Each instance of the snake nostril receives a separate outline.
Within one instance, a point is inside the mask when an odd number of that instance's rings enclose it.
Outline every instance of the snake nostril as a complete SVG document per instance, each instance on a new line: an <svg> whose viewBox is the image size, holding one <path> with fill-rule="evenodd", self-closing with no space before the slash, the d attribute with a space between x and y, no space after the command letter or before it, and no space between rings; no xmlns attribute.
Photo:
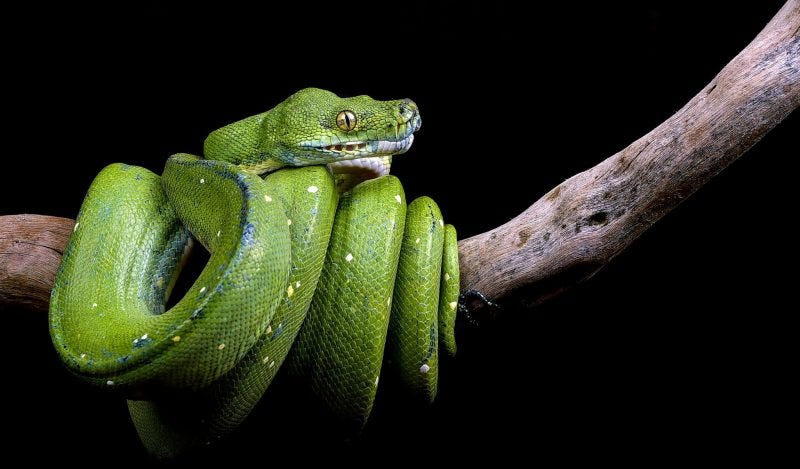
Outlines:
<svg viewBox="0 0 800 469"><path fill-rule="evenodd" d="M400 114L406 118L409 119L417 115L418 109L416 104L410 99L406 98L400 102L399 106Z"/></svg>

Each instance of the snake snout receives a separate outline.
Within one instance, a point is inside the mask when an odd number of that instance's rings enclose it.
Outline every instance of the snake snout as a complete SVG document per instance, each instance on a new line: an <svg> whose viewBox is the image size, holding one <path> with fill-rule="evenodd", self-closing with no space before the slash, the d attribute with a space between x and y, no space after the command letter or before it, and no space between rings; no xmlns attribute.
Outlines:
<svg viewBox="0 0 800 469"><path fill-rule="evenodd" d="M409 119L418 113L418 107L415 102L407 98L400 101L399 107L401 115Z"/></svg>
<svg viewBox="0 0 800 469"><path fill-rule="evenodd" d="M410 125L410 132L414 132L420 128L421 124L421 120L418 107L415 102L407 98L400 101L398 106L399 108L399 125Z"/></svg>

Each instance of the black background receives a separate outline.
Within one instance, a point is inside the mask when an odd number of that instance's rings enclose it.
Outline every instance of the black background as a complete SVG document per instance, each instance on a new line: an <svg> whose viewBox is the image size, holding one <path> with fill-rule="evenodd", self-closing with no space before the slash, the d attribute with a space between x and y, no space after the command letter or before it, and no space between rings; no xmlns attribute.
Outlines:
<svg viewBox="0 0 800 469"><path fill-rule="evenodd" d="M759 32L784 2L763 0L736 7L725 1L688 2L648 1L512 5L508 2L373 2L363 5L344 0L318 7L261 3L258 8L228 2L208 7L146 3L89 9L35 5L4 13L3 54L4 97L3 156L0 214L37 213L74 217L91 179L107 163L122 161L160 171L169 153L199 152L206 133L231 121L266 110L303 86L319 86L343 95L366 94L382 99L410 97L419 104L424 123L411 152L395 159L393 171L403 179L408 197L424 194L434 197L461 237L477 234L508 220L561 181L621 149L678 110ZM290 417L303 402L280 380L251 420L220 450L202 458L255 457L264 466L289 457L304 461L323 457L330 463L378 463L400 459L422 464L445 458L543 461L685 462L768 457L789 441L776 426L788 419L788 376L797 372L789 353L794 277L782 271L795 269L795 164L800 123L795 113L728 169L655 226L586 285L536 310L511 306L478 329L460 328L460 358L443 364L438 401L431 408L416 410L394 392L382 390L372 421L361 439L347 444L315 430L314 409L302 409L303 419ZM120 400L82 385L62 370L48 340L46 316L5 311L3 390L10 393L2 423L12 436L3 454L101 464L146 461Z"/></svg>

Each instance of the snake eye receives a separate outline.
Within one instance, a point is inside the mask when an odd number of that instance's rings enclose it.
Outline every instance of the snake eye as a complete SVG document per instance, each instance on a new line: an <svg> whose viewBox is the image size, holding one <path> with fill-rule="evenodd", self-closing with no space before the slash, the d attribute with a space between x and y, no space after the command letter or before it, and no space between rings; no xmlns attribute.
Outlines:
<svg viewBox="0 0 800 469"><path fill-rule="evenodd" d="M357 123L357 119L355 114L349 110L345 110L338 113L336 120L337 126L343 131L350 131L354 129Z"/></svg>

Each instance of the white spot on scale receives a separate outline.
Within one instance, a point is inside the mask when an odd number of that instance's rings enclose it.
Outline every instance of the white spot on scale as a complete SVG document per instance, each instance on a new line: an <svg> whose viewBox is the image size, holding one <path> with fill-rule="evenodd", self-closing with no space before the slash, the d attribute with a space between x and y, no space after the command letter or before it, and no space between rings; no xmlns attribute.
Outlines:
<svg viewBox="0 0 800 469"><path fill-rule="evenodd" d="M353 260L353 256L352 253L348 253L345 258L345 259L347 262L351 262Z"/></svg>
<svg viewBox="0 0 800 469"><path fill-rule="evenodd" d="M114 381L112 380L108 380L105 385L112 386L114 385Z"/></svg>
<svg viewBox="0 0 800 469"><path fill-rule="evenodd" d="M307 189L309 193L315 193L319 190L317 186L311 185L313 186L309 186Z"/></svg>
<svg viewBox="0 0 800 469"><path fill-rule="evenodd" d="M178 335L174 336L173 336L172 340L174 341L172 342L179 342L181 339L182 338Z"/></svg>
<svg viewBox="0 0 800 469"><path fill-rule="evenodd" d="M202 177L200 180L200 184L204 184L205 181Z"/></svg>
<svg viewBox="0 0 800 469"><path fill-rule="evenodd" d="M88 354L84 353L80 355L81 360L82 359L85 359L87 355Z"/></svg>
<svg viewBox="0 0 800 469"><path fill-rule="evenodd" d="M146 332L141 338L141 340L146 340L148 338L148 334Z"/></svg>
<svg viewBox="0 0 800 469"><path fill-rule="evenodd" d="M268 333L266 334L272 333L272 329L271 325L268 325L268 326L265 332Z"/></svg>
<svg viewBox="0 0 800 469"><path fill-rule="evenodd" d="M374 383L376 387L377 386L379 382L379 376L376 376Z"/></svg>
<svg viewBox="0 0 800 469"><path fill-rule="evenodd" d="M391 297L387 298L387 306L390 306L391 302Z"/></svg>
<svg viewBox="0 0 800 469"><path fill-rule="evenodd" d="M397 203L401 203L402 201L402 199L400 195L395 195L394 197Z"/></svg>
<svg viewBox="0 0 800 469"><path fill-rule="evenodd" d="M262 359L262 363L265 364L267 364L268 360L269 362L269 358L270 357L266 356Z"/></svg>
<svg viewBox="0 0 800 469"><path fill-rule="evenodd" d="M207 288L205 286L201 288L199 292L200 293L201 293L205 292Z"/></svg>
<svg viewBox="0 0 800 469"><path fill-rule="evenodd" d="M218 230L217 235L215 236L220 237L221 233L221 230Z"/></svg>
<svg viewBox="0 0 800 469"><path fill-rule="evenodd" d="M416 238L415 243L418 244L420 243L420 238Z"/></svg>
<svg viewBox="0 0 800 469"><path fill-rule="evenodd" d="M225 344L224 343L220 343L217 348L219 349L217 350L223 350L225 348Z"/></svg>
<svg viewBox="0 0 800 469"><path fill-rule="evenodd" d="M264 195L264 197L265 201L269 203L270 201L271 203L273 199L268 195Z"/></svg>
<svg viewBox="0 0 800 469"><path fill-rule="evenodd" d="M439 222L440 226L443 227L444 227L444 223L443 219L440 219Z"/></svg>
<svg viewBox="0 0 800 469"><path fill-rule="evenodd" d="M292 296L294 292L294 287L293 289L292 285L289 285L287 289L287 297L291 297Z"/></svg>
<svg viewBox="0 0 800 469"><path fill-rule="evenodd" d="M292 221L291 219L287 219L287 225L292 225Z"/></svg>
<svg viewBox="0 0 800 469"><path fill-rule="evenodd" d="M269 368L273 368L275 366L275 362L274 360L270 363Z"/></svg>
<svg viewBox="0 0 800 469"><path fill-rule="evenodd" d="M97 303L93 303L92 306L92 308L96 308L98 305Z"/></svg>
<svg viewBox="0 0 800 469"><path fill-rule="evenodd" d="M453 301L454 302L450 302L449 305L451 309L455 310L457 305L457 302Z"/></svg>
<svg viewBox="0 0 800 469"><path fill-rule="evenodd" d="M301 282L299 281L297 281L295 285L296 288L299 288L301 286Z"/></svg>
<svg viewBox="0 0 800 469"><path fill-rule="evenodd" d="M430 366L427 364L423 364L419 369L420 373L426 374L430 370Z"/></svg>
<svg viewBox="0 0 800 469"><path fill-rule="evenodd" d="M80 222L78 222L74 225L73 232L77 231L78 228L80 224Z"/></svg>
<svg viewBox="0 0 800 469"><path fill-rule="evenodd" d="M450 279L450 277L449 273L445 272L444 276L444 280L447 281L451 280Z"/></svg>

